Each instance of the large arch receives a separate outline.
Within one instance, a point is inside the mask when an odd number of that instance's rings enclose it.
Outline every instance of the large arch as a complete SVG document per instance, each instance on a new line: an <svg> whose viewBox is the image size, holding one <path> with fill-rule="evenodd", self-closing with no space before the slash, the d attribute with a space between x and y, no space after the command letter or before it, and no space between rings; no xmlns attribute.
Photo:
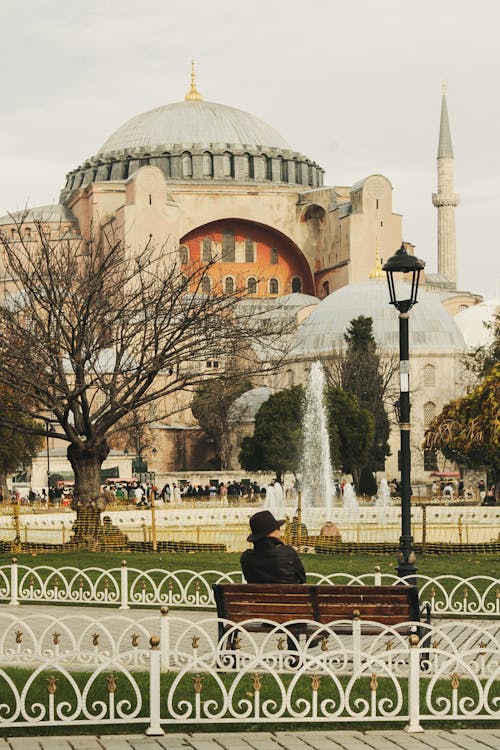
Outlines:
<svg viewBox="0 0 500 750"><path fill-rule="evenodd" d="M180 245L189 247L189 256L191 264L203 261L204 240L210 239L213 250L212 257L219 258L214 267L215 275L221 279L229 275L236 279L254 277L266 283L258 284L258 292L255 296L268 296L268 282L271 277L279 280L280 294L291 293L294 280L300 279L302 292L313 295L315 293L313 273L306 258L294 241L274 228L264 224L234 217L215 220L192 229L180 239ZM234 234L235 246L234 260L228 260L222 249L223 238L230 232ZM253 241L255 250L253 262L248 262L246 249L249 238Z"/></svg>

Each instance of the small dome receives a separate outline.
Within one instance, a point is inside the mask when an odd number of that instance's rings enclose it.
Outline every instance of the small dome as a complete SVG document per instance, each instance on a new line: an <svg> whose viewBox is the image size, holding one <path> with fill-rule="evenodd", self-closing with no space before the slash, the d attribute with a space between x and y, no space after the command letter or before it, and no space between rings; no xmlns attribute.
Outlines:
<svg viewBox="0 0 500 750"><path fill-rule="evenodd" d="M374 336L378 347L384 350L399 350L399 329L397 312L389 302L387 284L381 279L374 279L369 281L351 284L342 288L326 297L312 312L295 334L292 352L299 355L329 353L334 349L344 345L344 334L351 321L361 315L372 318ZM463 351L465 347L463 337L453 318L441 304L441 295L420 291L418 302L411 311L409 324L410 350L419 351L458 352ZM410 286L405 283L397 284L398 296L410 298Z"/></svg>
<svg viewBox="0 0 500 750"><path fill-rule="evenodd" d="M299 292L294 292L277 298L276 302L279 307L287 307L300 308L319 304L320 300L317 297Z"/></svg>
<svg viewBox="0 0 500 750"><path fill-rule="evenodd" d="M25 209L13 212L0 218L0 225L16 224L23 223L54 223L59 224L64 222L72 223L76 223L76 219L72 211L62 204L50 204L47 205Z"/></svg>
<svg viewBox="0 0 500 750"><path fill-rule="evenodd" d="M233 402L229 410L228 417L228 422L253 422L260 407L275 391L269 387L257 387L245 392Z"/></svg>
<svg viewBox="0 0 500 750"><path fill-rule="evenodd" d="M495 298L470 307L456 314L454 319L464 338L467 348L472 349L491 344L494 334L492 328L486 328L487 324L492 324L495 320L496 315L500 312L500 299L497 297Z"/></svg>
<svg viewBox="0 0 500 750"><path fill-rule="evenodd" d="M185 146L219 144L232 145L240 148L249 147L267 147L292 150L286 140L273 128L252 114L225 105L203 101L183 101L162 106L135 116L115 131L106 141L98 152L97 156L103 156L117 151L139 149L166 149L179 144Z"/></svg>

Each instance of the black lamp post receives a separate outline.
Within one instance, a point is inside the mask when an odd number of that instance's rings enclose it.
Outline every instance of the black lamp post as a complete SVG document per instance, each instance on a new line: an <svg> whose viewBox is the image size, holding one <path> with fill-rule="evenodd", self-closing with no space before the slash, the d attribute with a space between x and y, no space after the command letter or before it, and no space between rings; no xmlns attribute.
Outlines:
<svg viewBox="0 0 500 750"><path fill-rule="evenodd" d="M383 269L387 274L390 302L399 312L400 385L399 414L401 449L401 535L399 543L397 572L400 577L412 577L416 574L415 560L416 560L411 529L411 465L410 442L410 407L409 384L409 340L408 329L409 311L417 302L417 296L420 273L424 268L424 262L408 252L403 244L400 249L384 264ZM410 298L398 299L394 275L399 273L409 275L411 284Z"/></svg>
<svg viewBox="0 0 500 750"><path fill-rule="evenodd" d="M52 431L49 420L46 420L46 441L47 463L47 503L49 502L50 486L50 461L49 438L49 432Z"/></svg>

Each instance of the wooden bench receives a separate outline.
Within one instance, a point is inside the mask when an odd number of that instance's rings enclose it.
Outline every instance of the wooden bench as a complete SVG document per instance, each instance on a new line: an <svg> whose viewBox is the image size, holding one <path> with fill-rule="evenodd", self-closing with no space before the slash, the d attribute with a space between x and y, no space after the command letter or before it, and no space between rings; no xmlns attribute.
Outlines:
<svg viewBox="0 0 500 750"><path fill-rule="evenodd" d="M353 620L361 620L361 634L372 634L380 632L383 627L394 627L402 634L410 634L412 626L402 624L421 621L418 593L417 587L400 585L390 586L348 585L252 584L213 584L218 618L239 624L245 622L243 629L252 632L268 632L278 624L283 624L295 620L305 621L291 625L287 629L295 636L317 634L321 625L328 625L329 629L339 633L353 633ZM223 639L225 634L232 630L232 626L219 620L219 642ZM228 640L228 649L233 647L236 634L232 631ZM251 622L257 618L269 620L269 623ZM430 622L430 614L427 608L426 622Z"/></svg>

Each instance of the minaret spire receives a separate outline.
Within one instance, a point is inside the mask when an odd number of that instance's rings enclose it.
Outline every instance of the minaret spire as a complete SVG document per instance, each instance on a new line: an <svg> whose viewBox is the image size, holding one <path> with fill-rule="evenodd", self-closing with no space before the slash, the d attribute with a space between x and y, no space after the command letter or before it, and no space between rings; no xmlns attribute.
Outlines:
<svg viewBox="0 0 500 750"><path fill-rule="evenodd" d="M456 259L456 242L455 209L459 202L459 197L454 191L454 158L448 114L446 94L446 83L443 81L438 151L437 155L438 179L438 192L432 195L432 203L438 210L438 273L444 276L456 287L457 278Z"/></svg>
<svg viewBox="0 0 500 750"><path fill-rule="evenodd" d="M185 97L185 101L201 101L202 97L200 93L196 90L196 82L195 63L192 59L191 68L191 84L190 89Z"/></svg>

